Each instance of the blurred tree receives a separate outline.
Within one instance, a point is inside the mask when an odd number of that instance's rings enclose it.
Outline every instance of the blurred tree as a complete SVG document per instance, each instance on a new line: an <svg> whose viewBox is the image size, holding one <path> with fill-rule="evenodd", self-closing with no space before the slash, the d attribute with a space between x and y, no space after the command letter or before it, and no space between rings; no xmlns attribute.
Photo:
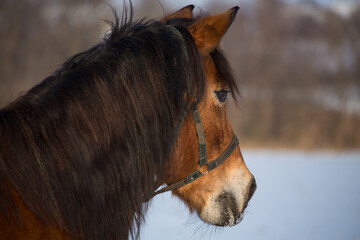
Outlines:
<svg viewBox="0 0 360 240"><path fill-rule="evenodd" d="M310 147L355 147L360 148L360 126L354 122L360 122L360 101L356 111L348 111L349 101L360 98L359 77L354 77L353 71L358 72L359 66L359 45L358 30L353 29L357 20L355 11L349 20L328 9L323 9L311 3L292 5L286 4L279 0L257 0L252 16L243 14L242 18L243 22L236 27L241 35L235 43L228 39L226 45L230 54L230 59L234 59L235 71L240 78L245 101L242 115L232 113L231 118L234 126L243 140L251 145L291 146ZM246 30L246 26L250 26L252 30ZM352 95L347 94L352 89Z"/></svg>
<svg viewBox="0 0 360 240"><path fill-rule="evenodd" d="M23 91L40 81L54 70L59 63L80 50L84 50L100 38L99 31L102 25L102 21L86 21L94 18L94 14L100 1L96 0L87 1L81 0L72 1L68 0L63 1L57 0L46 1L42 0L14 1L6 0L0 2L0 40L1 44L0 51L0 106L19 95L19 91ZM91 9L92 13L87 10Z"/></svg>
<svg viewBox="0 0 360 240"><path fill-rule="evenodd" d="M232 111L230 118L243 143L255 146L319 147L360 147L360 59L360 7L359 3L349 18L338 15L330 9L324 9L309 1L298 4L289 4L280 0L255 0L242 4L240 11L224 41L223 47L240 81L240 87L245 100L241 115L236 111ZM19 95L19 92L26 90L50 74L63 61L70 56L89 47L98 41L104 34L106 27L102 19L112 19L111 12L106 0L26 0L22 1L0 0L0 107ZM162 0L140 0L134 3L136 20L143 17L157 18L179 7ZM212 12L224 11L232 5L217 1L209 1L205 10ZM121 12L123 1L117 8Z"/></svg>

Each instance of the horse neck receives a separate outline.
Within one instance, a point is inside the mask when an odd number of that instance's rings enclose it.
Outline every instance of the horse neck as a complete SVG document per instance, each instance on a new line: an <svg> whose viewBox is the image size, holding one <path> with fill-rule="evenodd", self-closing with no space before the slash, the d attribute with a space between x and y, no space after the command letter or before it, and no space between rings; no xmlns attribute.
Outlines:
<svg viewBox="0 0 360 240"><path fill-rule="evenodd" d="M90 166L83 166L80 160L75 157L64 164L64 168L60 170L62 155L72 151L63 152L59 151L60 146L55 143L45 142L37 137L40 130L37 126L44 126L48 124L46 119L41 122L37 122L30 118L26 103L19 101L0 111L0 181L8 184L0 186L0 199L7 199L0 203L0 211L7 212L9 208L12 215L17 216L16 203L9 192L9 187L18 193L29 209L44 222L54 226L59 226L76 235L96 236L92 239L102 239L105 233L118 236L113 239L127 239L130 231L136 236L137 231L143 219L143 206L140 199L144 194L140 188L135 186L127 186L128 181L136 183L138 181L128 179L115 185L115 194L105 183L126 178L125 176L136 177L135 172L129 174L122 168L121 152L98 157L104 160L108 159L119 165L110 168L123 174L118 176L112 171L109 175L115 174L113 177L107 177L103 170L94 169ZM83 191L88 191L90 201L84 201ZM52 185L51 180L57 184L57 189ZM100 215L103 219L94 219ZM78 229L85 225L87 229ZM72 163L74 166L65 166ZM97 227L105 232L98 231ZM107 196L110 200L102 198ZM83 217L88 216L88 220Z"/></svg>

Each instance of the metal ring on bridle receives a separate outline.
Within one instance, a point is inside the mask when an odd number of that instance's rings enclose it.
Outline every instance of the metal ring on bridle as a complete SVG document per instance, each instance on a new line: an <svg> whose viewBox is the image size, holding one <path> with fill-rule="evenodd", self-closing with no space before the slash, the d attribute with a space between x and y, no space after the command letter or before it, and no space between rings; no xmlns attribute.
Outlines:
<svg viewBox="0 0 360 240"><path fill-rule="evenodd" d="M196 104L197 102L197 97L195 93L193 92L189 92L191 93L186 93L185 95L187 99L188 104L189 103L191 102L189 101L191 96L195 97L194 98L194 101L190 103L193 103L191 104Z"/></svg>

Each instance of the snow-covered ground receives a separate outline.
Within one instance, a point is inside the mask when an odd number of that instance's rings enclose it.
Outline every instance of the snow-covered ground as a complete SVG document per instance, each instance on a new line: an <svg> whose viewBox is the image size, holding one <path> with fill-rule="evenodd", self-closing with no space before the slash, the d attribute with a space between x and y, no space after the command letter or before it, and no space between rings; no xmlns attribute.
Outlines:
<svg viewBox="0 0 360 240"><path fill-rule="evenodd" d="M260 239L269 240L302 240L306 239L317 240L345 240L360 239L360 151L346 152L333 152L329 151L319 152L255 150L245 150L243 152L246 163L256 178L258 187L256 192L247 209L244 220L236 227L216 228L202 223L196 215L190 215L185 205L176 198L167 193L158 196L153 200L147 215L147 220L142 230L142 239L147 240L182 240L187 239L196 240L200 239L213 240L217 239L256 240Z"/></svg>

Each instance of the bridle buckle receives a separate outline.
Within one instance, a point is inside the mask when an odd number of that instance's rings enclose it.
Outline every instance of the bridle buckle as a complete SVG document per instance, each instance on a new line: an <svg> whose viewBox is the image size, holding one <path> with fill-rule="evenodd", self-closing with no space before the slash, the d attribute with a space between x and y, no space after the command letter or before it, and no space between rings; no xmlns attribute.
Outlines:
<svg viewBox="0 0 360 240"><path fill-rule="evenodd" d="M205 164L201 166L199 164L197 171L202 174L202 176L206 175L209 171L208 168L208 164ZM201 170L206 167L206 170L204 171Z"/></svg>
<svg viewBox="0 0 360 240"><path fill-rule="evenodd" d="M191 93L187 93L185 94L187 102L190 103L194 104L194 106L197 102L197 97L195 93L196 92L189 92ZM188 101L192 99L195 99L191 102L192 101Z"/></svg>

